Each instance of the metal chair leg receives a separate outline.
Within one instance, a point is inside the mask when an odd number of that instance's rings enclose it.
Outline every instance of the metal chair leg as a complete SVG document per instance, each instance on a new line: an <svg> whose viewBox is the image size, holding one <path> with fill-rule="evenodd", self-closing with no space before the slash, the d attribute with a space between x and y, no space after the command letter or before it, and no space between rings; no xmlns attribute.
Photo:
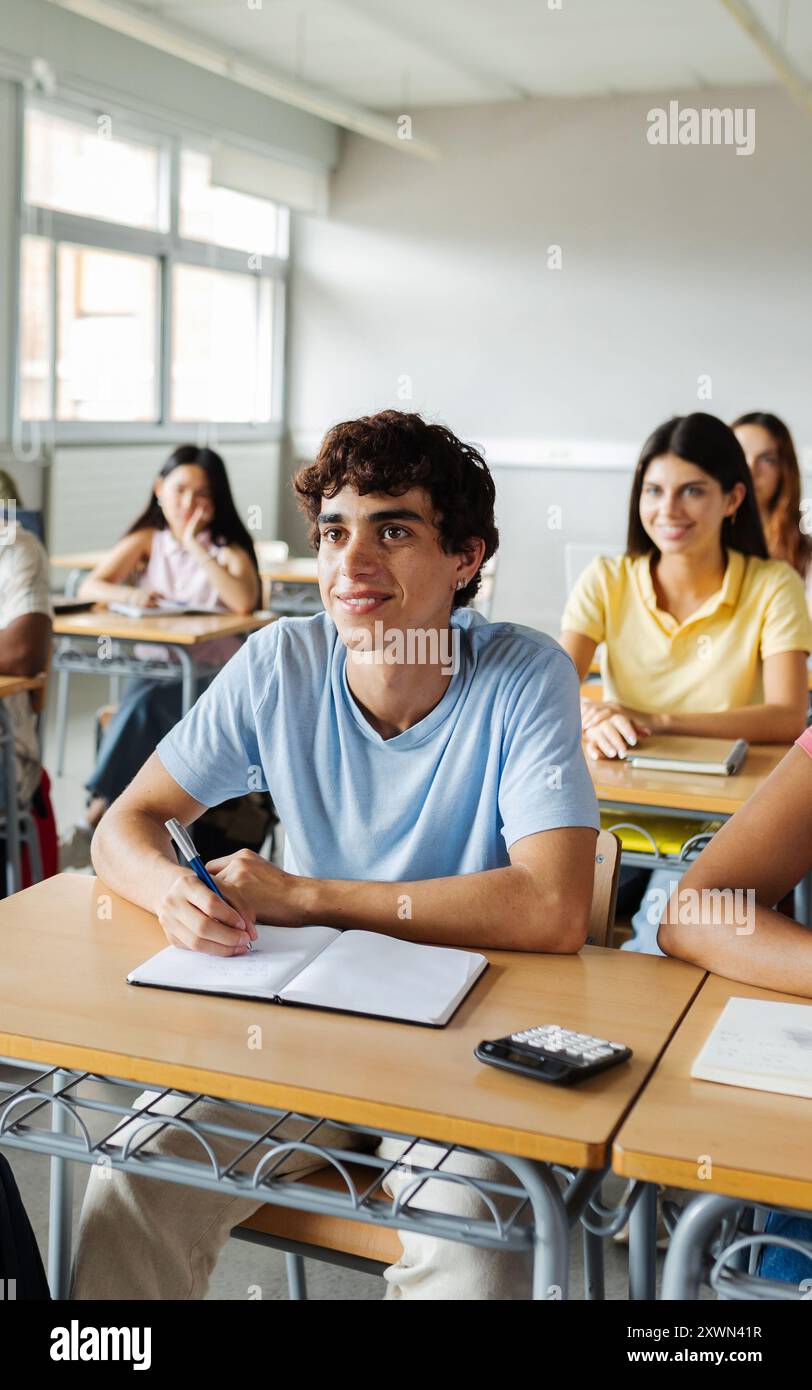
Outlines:
<svg viewBox="0 0 812 1390"><path fill-rule="evenodd" d="M287 1253L285 1257L289 1296L290 1300L307 1301L307 1291L304 1259L298 1255Z"/></svg>
<svg viewBox="0 0 812 1390"><path fill-rule="evenodd" d="M62 777L64 770L64 761L67 727L70 671L60 669L58 674L57 697L56 733L57 739L57 774Z"/></svg>
<svg viewBox="0 0 812 1390"><path fill-rule="evenodd" d="M23 833L24 840L28 847L30 877L32 885L41 882L43 878L43 869L40 845L36 819L31 810L26 810L21 816L21 822L24 828Z"/></svg>

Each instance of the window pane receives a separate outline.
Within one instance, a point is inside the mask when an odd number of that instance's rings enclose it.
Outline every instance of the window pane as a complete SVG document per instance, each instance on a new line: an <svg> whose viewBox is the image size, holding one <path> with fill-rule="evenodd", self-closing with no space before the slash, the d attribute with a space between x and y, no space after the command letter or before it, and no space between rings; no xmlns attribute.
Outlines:
<svg viewBox="0 0 812 1390"><path fill-rule="evenodd" d="M158 260L60 243L57 266L57 419L61 421L154 421L157 417L157 335L159 287Z"/></svg>
<svg viewBox="0 0 812 1390"><path fill-rule="evenodd" d="M177 421L266 422L271 418L272 281L251 276L217 271L180 264L174 269L173 292L172 418Z"/></svg>
<svg viewBox="0 0 812 1390"><path fill-rule="evenodd" d="M181 152L180 177L179 229L182 237L258 254L278 255L278 210L274 202L211 185L211 158L204 153L186 149Z"/></svg>
<svg viewBox="0 0 812 1390"><path fill-rule="evenodd" d="M51 243L45 239L24 234L21 241L20 272L20 342L19 413L22 420L51 419L52 407L50 371L51 365Z"/></svg>
<svg viewBox="0 0 812 1390"><path fill-rule="evenodd" d="M98 125L87 125L29 107L25 120L25 198L28 203L77 215L99 218L140 228L161 230L160 153L158 147L115 137L115 120L101 116Z"/></svg>

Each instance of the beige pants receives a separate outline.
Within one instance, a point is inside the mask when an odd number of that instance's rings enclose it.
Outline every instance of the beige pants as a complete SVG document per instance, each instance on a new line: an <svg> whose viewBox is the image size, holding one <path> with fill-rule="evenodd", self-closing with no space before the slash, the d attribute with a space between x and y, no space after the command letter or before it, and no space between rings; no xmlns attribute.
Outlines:
<svg viewBox="0 0 812 1390"><path fill-rule="evenodd" d="M232 1230L263 1204L250 1199L130 1174L98 1165L92 1169L81 1213L72 1292L73 1299L196 1300L205 1296L212 1270ZM530 1258L526 1253L489 1251L407 1231L399 1232L403 1250L400 1260L385 1270L386 1297L431 1300L490 1300L529 1299L531 1290ZM413 1205L473 1218L487 1218L488 1210L476 1191L464 1184L433 1179L422 1187ZM407 1146L405 1141L362 1136L325 1124L315 1134L312 1142L333 1147L373 1150L388 1161L398 1158ZM198 1103L191 1112L196 1119L263 1133L267 1118L220 1103ZM197 1139L175 1126L167 1126L144 1146L149 1151L200 1161L204 1154ZM515 1178L503 1165L485 1157L454 1153L442 1170L515 1184ZM403 1169L393 1169L383 1185L391 1197L409 1180L408 1163L428 1167L438 1163L444 1149L422 1144L410 1151ZM322 1167L317 1155L293 1152L275 1172L293 1181ZM246 1147L245 1141L218 1137L213 1143L219 1164L230 1162ZM280 1139L300 1139L309 1126L305 1121L291 1120L274 1133ZM186 1103L178 1097L167 1097L153 1106L154 1111L174 1115ZM516 1198L495 1199L503 1216L515 1206ZM155 1099L155 1093L146 1093L136 1101L136 1109ZM122 1131L116 1141L123 1144L127 1131ZM254 1161L266 1150L258 1148Z"/></svg>

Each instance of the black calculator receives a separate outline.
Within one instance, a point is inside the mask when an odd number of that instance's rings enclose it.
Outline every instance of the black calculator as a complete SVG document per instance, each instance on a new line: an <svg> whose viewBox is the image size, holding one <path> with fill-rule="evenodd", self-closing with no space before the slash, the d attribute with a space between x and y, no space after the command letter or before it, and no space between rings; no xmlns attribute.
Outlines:
<svg viewBox="0 0 812 1390"><path fill-rule="evenodd" d="M570 1085L586 1079L632 1057L632 1050L621 1043L553 1025L524 1029L500 1039L481 1041L475 1049L475 1055L480 1061L555 1085Z"/></svg>

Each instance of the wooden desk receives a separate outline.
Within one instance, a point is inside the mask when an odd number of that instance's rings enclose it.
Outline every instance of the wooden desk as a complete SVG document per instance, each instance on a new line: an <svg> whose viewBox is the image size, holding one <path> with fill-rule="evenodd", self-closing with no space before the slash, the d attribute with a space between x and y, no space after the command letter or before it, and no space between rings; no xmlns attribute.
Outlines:
<svg viewBox="0 0 812 1390"><path fill-rule="evenodd" d="M196 676L195 649L212 639L247 634L273 622L275 615L261 610L248 614L167 614L134 618L112 612L105 605L96 605L91 611L60 614L53 621L53 633L59 639L53 660L53 667L57 674L57 774L62 775L67 727L70 674L91 674L109 676L115 683L120 676L139 674L132 658L102 658L92 649L78 653L72 649L70 638L93 640L103 636L132 645L139 643L169 647L177 656L178 672L168 667L165 672L148 672L155 679L174 680L179 672L182 683L181 711L185 714L194 702ZM113 703L117 703L117 690L114 686L111 697Z"/></svg>
<svg viewBox="0 0 812 1390"><path fill-rule="evenodd" d="M798 1003L811 1001L734 982L717 976L708 976L636 1105L613 1144L613 1170L619 1174L703 1192L708 1191L746 1199L812 1210L812 1105L800 1098L692 1079L691 1066L730 996ZM697 1174L701 1155L709 1155L713 1165L708 1177Z"/></svg>
<svg viewBox="0 0 812 1390"><path fill-rule="evenodd" d="M263 603L279 616L311 616L322 608L317 570L317 558L313 556L289 559L284 565L260 565L260 574L263 581Z"/></svg>
<svg viewBox="0 0 812 1390"><path fill-rule="evenodd" d="M261 609L249 614L226 613L220 614L158 614L135 618L113 612L103 605L97 605L90 611L64 614L54 619L53 632L57 636L97 637L103 635L119 640L150 643L187 648L218 638L251 632L273 621L273 615Z"/></svg>
<svg viewBox="0 0 812 1390"><path fill-rule="evenodd" d="M39 691L44 689L47 683L47 676L43 674L33 677L28 677L0 675L0 699L19 693L27 691Z"/></svg>
<svg viewBox="0 0 812 1390"><path fill-rule="evenodd" d="M737 811L762 784L787 753L791 745L752 745L740 773L730 776L646 770L632 767L625 760L611 759L587 760L601 810L610 814L602 819L603 828L611 829L617 825L637 825L634 817L652 812L697 821L696 834L703 834L702 823L712 819L727 819ZM687 869L690 859L672 855L623 851L623 865L652 869L664 868L678 877ZM811 869L796 887L795 914L812 929L812 873ZM695 852L707 841L701 840L691 846Z"/></svg>
<svg viewBox="0 0 812 1390"><path fill-rule="evenodd" d="M732 776L656 771L632 768L625 760L611 759L587 760L597 796L602 804L608 803L612 808L674 810L694 812L698 815L730 816L752 795L775 768L792 745L751 745L745 762L740 772Z"/></svg>
<svg viewBox="0 0 812 1390"><path fill-rule="evenodd" d="M260 565L260 573L262 577L274 581L300 584L318 584L317 561L316 557L292 557L282 564Z"/></svg>
<svg viewBox="0 0 812 1390"><path fill-rule="evenodd" d="M709 975L673 1037L655 1071L615 1139L612 1152L612 1169L622 1176L685 1188L706 1195L695 1200L694 1211L681 1235L682 1216L666 1262L668 1291L664 1282L663 1298L697 1298L704 1248L725 1213L744 1200L812 1211L812 1104L803 1099L693 1079L689 1070L730 996L798 1003L808 1001Z"/></svg>
<svg viewBox="0 0 812 1390"><path fill-rule="evenodd" d="M31 677L0 675L0 744L3 756L4 798L6 822L6 892L10 895L22 889L21 849L20 844L20 810L17 791L17 763L13 728L8 712L3 703L5 698L26 692L44 692L47 684L47 676L43 674Z"/></svg>
<svg viewBox="0 0 812 1390"><path fill-rule="evenodd" d="M685 963L588 947L577 957L488 952L492 965L442 1031L326 1012L127 986L126 973L166 943L155 919L84 875L60 875L0 905L0 1054L9 1057L304 1113L395 1134L466 1145L496 1153L530 1190L537 1231L543 1220L543 1239L536 1241L536 1289L567 1285L568 1231L605 1171L611 1140L702 980L703 972ZM557 1021L630 1043L633 1061L574 1089L553 1088L483 1066L472 1055L477 1041L544 1020ZM547 1163L566 1164L582 1170L577 1202L565 1203ZM53 1234L54 1260L67 1269L65 1232ZM262 1020L263 1047L246 1047L246 1029ZM68 1200L52 1204L67 1220Z"/></svg>
<svg viewBox="0 0 812 1390"><path fill-rule="evenodd" d="M225 1098L303 1109L335 1119L415 1133L581 1167L597 1168L607 1159L609 1142L704 975L686 963L589 947L575 957L487 951L491 966L444 1030L436 1030L340 1014L133 987L125 982L127 972L167 943L154 917L113 894L111 921L97 917L98 894L109 891L90 876L62 874L0 904L0 990L3 996L0 1048L7 1055L90 1069L168 1086L203 1089ZM634 1060L576 1088L541 1086L482 1065L472 1054L478 1041L547 1019L629 1043ZM266 1039L263 1049L252 1051L245 1046L245 1029L260 1010Z"/></svg>

